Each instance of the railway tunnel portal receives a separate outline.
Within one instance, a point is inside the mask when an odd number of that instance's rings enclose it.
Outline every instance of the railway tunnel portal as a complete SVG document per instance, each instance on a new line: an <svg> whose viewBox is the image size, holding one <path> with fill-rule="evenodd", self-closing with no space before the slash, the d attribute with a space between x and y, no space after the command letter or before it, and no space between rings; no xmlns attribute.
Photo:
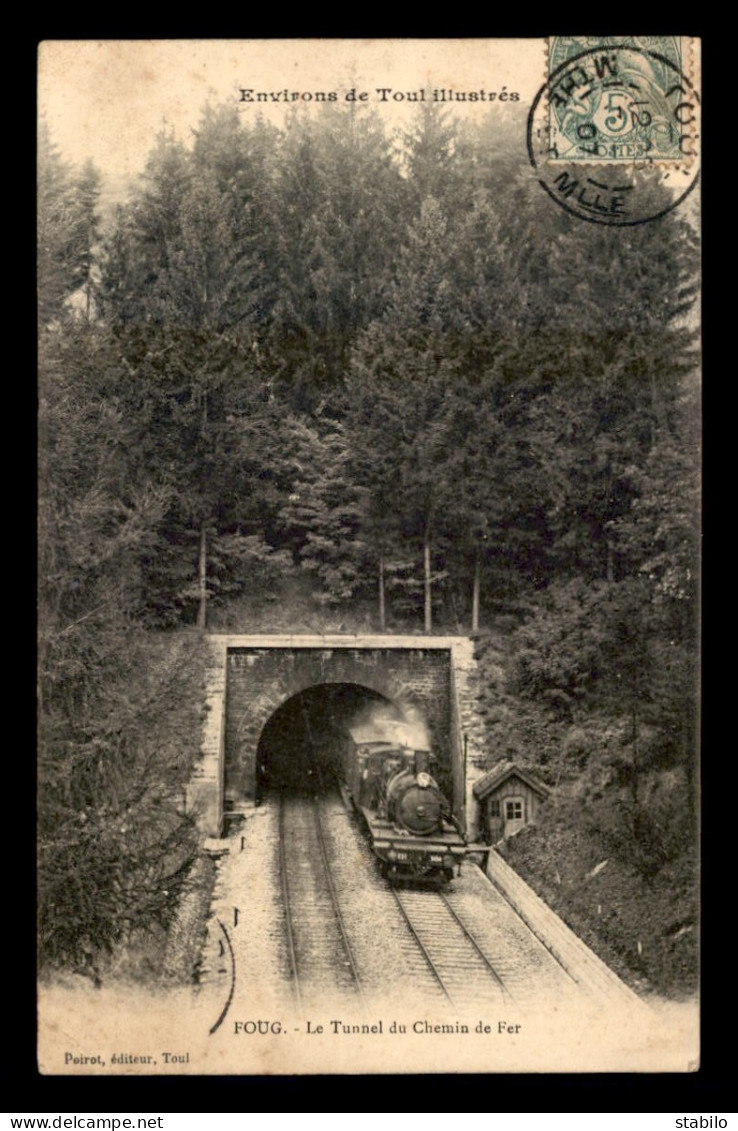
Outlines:
<svg viewBox="0 0 738 1131"><path fill-rule="evenodd" d="M451 795L457 818L471 831L477 818L472 786L482 772L484 751L478 745L474 720L474 667L472 642L467 637L371 636L213 636L206 638L210 659L202 753L189 787L187 802L205 835L218 838L240 814L253 805L265 789L281 784L299 786L316 756L325 768L333 769L349 726L366 721L373 712L419 725L436 755L439 780Z"/></svg>
<svg viewBox="0 0 738 1131"><path fill-rule="evenodd" d="M348 729L359 724L364 725L375 719L394 719L406 721L406 716L397 704L369 688L350 683L325 683L309 687L288 699L270 718L262 731L257 748L256 773L256 800L271 790L312 790L334 784L342 779L341 773ZM226 799L228 795L228 781L226 781Z"/></svg>

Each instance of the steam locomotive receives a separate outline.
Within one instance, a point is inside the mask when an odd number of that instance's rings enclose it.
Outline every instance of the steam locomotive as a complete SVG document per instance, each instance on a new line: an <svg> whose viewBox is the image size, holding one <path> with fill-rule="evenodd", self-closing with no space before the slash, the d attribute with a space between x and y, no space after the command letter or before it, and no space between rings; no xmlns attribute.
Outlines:
<svg viewBox="0 0 738 1131"><path fill-rule="evenodd" d="M437 884L441 884L451 879L467 852L466 842L452 816L449 802L431 774L431 755L429 750L413 748L411 732L401 723L387 722L349 730L345 770L345 784L350 799L366 825L373 851L380 861L384 874L394 883L404 879Z"/></svg>

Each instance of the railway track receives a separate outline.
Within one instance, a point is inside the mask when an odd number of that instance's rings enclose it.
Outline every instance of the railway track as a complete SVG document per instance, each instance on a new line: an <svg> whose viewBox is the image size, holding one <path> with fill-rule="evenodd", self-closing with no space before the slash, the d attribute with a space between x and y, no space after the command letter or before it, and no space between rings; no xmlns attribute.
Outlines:
<svg viewBox="0 0 738 1131"><path fill-rule="evenodd" d="M324 997L326 991L345 993L365 1004L360 976L346 928L332 874L327 843L321 820L319 798L280 794L280 796L279 823L279 868L289 966L296 1006L300 1011L306 997Z"/></svg>
<svg viewBox="0 0 738 1131"><path fill-rule="evenodd" d="M455 1006L459 1007L510 1003L514 1000L502 977L473 934L443 892L430 890L420 891L392 888L394 896L409 930L422 954L426 964L446 999Z"/></svg>

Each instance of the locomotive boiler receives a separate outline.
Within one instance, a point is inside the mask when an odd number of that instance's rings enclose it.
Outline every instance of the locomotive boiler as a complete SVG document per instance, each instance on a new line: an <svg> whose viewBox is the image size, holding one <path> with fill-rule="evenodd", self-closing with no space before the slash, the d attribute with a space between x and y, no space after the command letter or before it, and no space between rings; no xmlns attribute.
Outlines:
<svg viewBox="0 0 738 1131"><path fill-rule="evenodd" d="M394 882L404 879L441 884L451 879L467 852L466 843L452 815L450 804L431 772L432 757L430 751L413 745L410 729L401 723L389 722L349 730L345 783L351 801L365 823L373 851L380 861L384 873Z"/></svg>

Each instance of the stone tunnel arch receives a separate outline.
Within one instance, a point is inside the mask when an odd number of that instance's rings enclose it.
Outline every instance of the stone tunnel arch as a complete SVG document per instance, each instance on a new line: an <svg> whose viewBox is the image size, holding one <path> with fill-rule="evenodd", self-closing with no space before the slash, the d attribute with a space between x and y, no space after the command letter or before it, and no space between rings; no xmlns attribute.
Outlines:
<svg viewBox="0 0 738 1131"><path fill-rule="evenodd" d="M392 703L401 717L409 721L421 721L427 728L430 740L444 762L451 762L450 653L439 648L335 647L314 647L228 647L226 656L224 758L222 782L223 816L237 814L256 799L259 782L259 748L270 720L292 699L314 688L338 684L362 688L364 695Z"/></svg>
<svg viewBox="0 0 738 1131"><path fill-rule="evenodd" d="M364 724L377 717L409 721L408 715L399 704L373 689L356 683L327 682L310 686L288 698L268 719L259 737L256 762L256 796L258 800L272 789L313 789L319 782L327 787L340 777L348 729L360 723Z"/></svg>

